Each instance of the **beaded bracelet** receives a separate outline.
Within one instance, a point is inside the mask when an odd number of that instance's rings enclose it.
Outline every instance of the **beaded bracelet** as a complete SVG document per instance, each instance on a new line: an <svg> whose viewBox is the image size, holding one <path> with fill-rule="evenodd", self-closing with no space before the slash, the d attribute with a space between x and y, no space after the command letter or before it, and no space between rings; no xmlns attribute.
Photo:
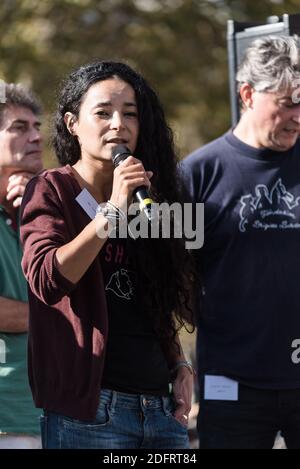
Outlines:
<svg viewBox="0 0 300 469"><path fill-rule="evenodd" d="M110 201L109 201L104 204L99 204L97 207L96 212L96 216L99 214L103 215L113 226L116 226L117 221L122 221L126 220L126 215L124 211L115 205Z"/></svg>
<svg viewBox="0 0 300 469"><path fill-rule="evenodd" d="M122 209L118 207L109 200L108 200L106 204L106 205L112 209L118 214L118 218L122 220L128 219L125 213Z"/></svg>

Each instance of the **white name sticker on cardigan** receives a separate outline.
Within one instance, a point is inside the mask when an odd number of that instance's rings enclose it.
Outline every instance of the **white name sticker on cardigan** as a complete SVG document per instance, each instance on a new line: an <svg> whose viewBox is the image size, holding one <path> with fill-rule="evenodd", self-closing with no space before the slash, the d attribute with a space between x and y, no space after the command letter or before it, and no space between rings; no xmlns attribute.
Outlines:
<svg viewBox="0 0 300 469"><path fill-rule="evenodd" d="M98 205L97 201L94 198L88 191L85 187L75 199L78 203L89 216L92 219L94 219L96 214L96 210Z"/></svg>
<svg viewBox="0 0 300 469"><path fill-rule="evenodd" d="M234 401L238 401L238 382L222 376L209 375L205 375L204 388L204 400L215 400Z"/></svg>

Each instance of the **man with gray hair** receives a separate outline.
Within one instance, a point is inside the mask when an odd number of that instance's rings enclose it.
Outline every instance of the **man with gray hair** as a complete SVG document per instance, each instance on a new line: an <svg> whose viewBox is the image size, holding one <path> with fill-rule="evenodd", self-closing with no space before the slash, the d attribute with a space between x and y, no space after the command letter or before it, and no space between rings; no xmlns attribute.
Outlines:
<svg viewBox="0 0 300 469"><path fill-rule="evenodd" d="M300 448L300 364L294 359L296 339L300 337L300 264L298 254L300 250L300 109L297 87L300 83L300 66L299 47L297 39L286 37L266 37L254 41L247 50L237 74L237 79L241 105L241 117L236 127L191 155L182 164L188 190L194 202L205 202L205 226L204 247L197 253L200 274L202 281L198 317L198 340L197 349L200 386L200 409L198 425L201 448L272 448L277 432L281 430L288 448Z"/></svg>
<svg viewBox="0 0 300 469"><path fill-rule="evenodd" d="M20 85L1 83L0 122L0 344L1 348L0 359L0 449L23 449L40 447L38 413L33 404L28 382L27 371L27 342L28 320L27 285L21 269L21 259L22 255L19 238L19 224L18 213L25 187L30 178L37 172L42 169L40 122L39 118L40 108L35 98L24 88Z"/></svg>

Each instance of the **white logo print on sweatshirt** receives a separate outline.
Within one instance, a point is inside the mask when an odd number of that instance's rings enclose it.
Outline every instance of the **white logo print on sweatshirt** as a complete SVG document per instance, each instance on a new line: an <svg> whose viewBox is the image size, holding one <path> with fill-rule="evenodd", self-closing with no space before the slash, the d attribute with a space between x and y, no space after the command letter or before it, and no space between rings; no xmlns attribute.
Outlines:
<svg viewBox="0 0 300 469"><path fill-rule="evenodd" d="M248 194L241 197L240 201L241 207L239 212L240 216L239 230L244 233L250 228L259 229L265 231L269 229L300 229L299 216L296 218L296 209L299 205L300 197L295 197L292 193L288 192L280 177L269 191L266 185L260 184L254 187L254 195Z"/></svg>

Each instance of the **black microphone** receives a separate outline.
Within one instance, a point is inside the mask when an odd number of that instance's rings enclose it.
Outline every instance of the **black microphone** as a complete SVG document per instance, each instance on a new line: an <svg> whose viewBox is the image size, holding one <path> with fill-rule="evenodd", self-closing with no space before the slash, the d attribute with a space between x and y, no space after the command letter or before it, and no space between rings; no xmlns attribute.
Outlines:
<svg viewBox="0 0 300 469"><path fill-rule="evenodd" d="M152 207L153 201L150 197L146 186L139 186L134 190L133 195L134 199L139 203L140 210L144 213L148 220L148 221L152 221L153 217ZM112 158L113 164L115 168L123 161L133 154L124 144L120 144L112 149Z"/></svg>

